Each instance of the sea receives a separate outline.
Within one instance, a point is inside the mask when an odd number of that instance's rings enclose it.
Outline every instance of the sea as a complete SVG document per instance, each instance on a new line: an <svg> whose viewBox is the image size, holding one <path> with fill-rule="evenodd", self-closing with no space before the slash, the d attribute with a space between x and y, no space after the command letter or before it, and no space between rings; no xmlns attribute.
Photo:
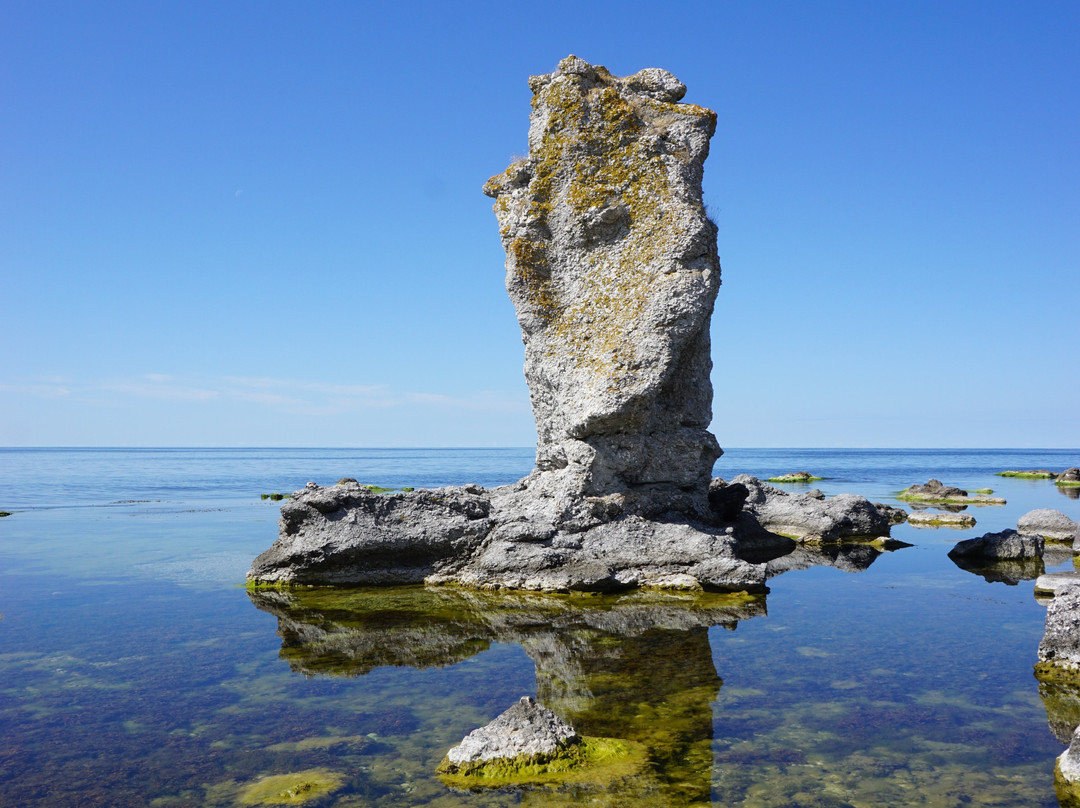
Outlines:
<svg viewBox="0 0 1080 808"><path fill-rule="evenodd" d="M965 529L894 526L888 548L859 545L799 551L762 597L677 593L629 593L605 596L479 593L453 588L263 591L244 588L251 559L275 541L280 503L266 496L349 478L389 488L508 484L532 470L533 449L0 448L0 551L0 807L305 805L312 806L739 806L745 808L865 808L885 806L1057 806L1053 766L1080 718L1080 691L1041 683L1032 675L1046 609L1032 594L1038 572L1074 568L1070 546L1051 547L1042 563L978 570L959 568L946 554L957 541L1012 527L1030 509L1053 508L1080 522L1079 493L1048 481L996 477L1000 470L1080 466L1080 450L729 449L716 464L716 476L767 476L806 470L824 479L784 490L856 494L911 510L896 494L931 477L965 489L991 489L1008 504L968 508L978 523ZM588 738L619 739L626 756L571 778L542 779L524 786L462 784L435 771L449 748L528 694L548 705Z"/></svg>

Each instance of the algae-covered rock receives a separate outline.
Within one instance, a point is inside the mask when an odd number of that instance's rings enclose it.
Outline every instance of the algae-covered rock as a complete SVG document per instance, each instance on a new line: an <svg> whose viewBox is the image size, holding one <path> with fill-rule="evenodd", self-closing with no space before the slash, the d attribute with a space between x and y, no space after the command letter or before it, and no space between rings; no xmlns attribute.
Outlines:
<svg viewBox="0 0 1080 808"><path fill-rule="evenodd" d="M913 485L898 494L897 498L904 501L940 504L1006 505L1006 500L999 497L992 497L980 494L971 494L967 491L953 486L947 486L932 477L925 485Z"/></svg>
<svg viewBox="0 0 1080 808"><path fill-rule="evenodd" d="M4 511L0 511L0 518L7 517L12 515L11 512Z"/></svg>
<svg viewBox="0 0 1080 808"><path fill-rule="evenodd" d="M1072 467L1059 474L1055 480L1055 485L1071 487L1080 487L1080 467Z"/></svg>
<svg viewBox="0 0 1080 808"><path fill-rule="evenodd" d="M1032 479L1053 479L1057 477L1057 473L1044 469L1036 470L1012 470L996 472L996 476L1000 476L1009 478Z"/></svg>
<svg viewBox="0 0 1080 808"><path fill-rule="evenodd" d="M817 476L805 471L799 471L768 478L767 481L771 483L804 483L822 480L825 478Z"/></svg>
<svg viewBox="0 0 1080 808"><path fill-rule="evenodd" d="M716 113L697 105L677 103L686 88L666 71L653 68L623 79L572 55L561 61L554 73L530 78L533 95L528 155L485 183L484 192L492 197L506 255L506 286L515 307L525 346L525 369L538 433L537 469L550 473L560 489L584 495L603 495L635 488L639 499L686 505L705 494L719 448L707 427L711 419L709 322L720 281L715 225L708 219L702 199L702 171L716 123Z"/></svg>
<svg viewBox="0 0 1080 808"><path fill-rule="evenodd" d="M253 783L242 790L239 797L239 804L249 806L272 805L301 805L316 800L341 788L345 780L343 775L320 768L285 774L267 776Z"/></svg>
<svg viewBox="0 0 1080 808"><path fill-rule="evenodd" d="M965 513L957 513L926 511L916 511L907 516L907 520L910 524L921 527L936 527L969 528L976 524L975 516Z"/></svg>
<svg viewBox="0 0 1080 808"><path fill-rule="evenodd" d="M581 743L581 738L572 727L530 696L525 696L486 725L470 732L458 745L450 749L438 769L439 773L483 776L484 771L504 776L519 770L536 768L540 773L562 762L577 762L572 748Z"/></svg>
<svg viewBox="0 0 1080 808"><path fill-rule="evenodd" d="M1056 594L1047 606L1044 635L1038 649L1038 661L1035 674L1042 679L1080 680L1080 589L1070 588Z"/></svg>

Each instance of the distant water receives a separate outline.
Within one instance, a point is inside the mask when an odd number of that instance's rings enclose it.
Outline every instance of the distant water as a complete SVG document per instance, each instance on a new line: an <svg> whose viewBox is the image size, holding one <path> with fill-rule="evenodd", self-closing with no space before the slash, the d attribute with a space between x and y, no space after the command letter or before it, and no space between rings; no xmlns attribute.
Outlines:
<svg viewBox="0 0 1080 808"><path fill-rule="evenodd" d="M531 471L535 455L532 448L492 449L278 449L270 448L224 449L154 448L142 449L0 448L0 509L104 505L125 500L212 501L249 499L253 493L297 490L310 480L326 486L345 476L388 487L432 487L473 483L490 487L513 482ZM759 449L731 448L716 462L714 475L730 478L742 472L763 478L805 468L826 479L821 489L847 490L874 497L884 496L935 475L959 487L985 481L986 471L1042 467L1058 470L1080 463L1080 450L820 449Z"/></svg>
<svg viewBox="0 0 1080 808"><path fill-rule="evenodd" d="M793 450L732 448L716 464L715 474L769 476L804 469L827 479L809 486L896 504L896 491L932 477L968 489L991 487L1008 505L970 509L979 523L970 531L894 527L893 536L914 546L882 555L862 548L802 557L801 568L773 578L763 604L640 602L634 599L485 598L411 590L250 597L240 585L250 560L276 539L278 505L258 496L349 477L389 487L511 483L532 469L532 449L0 449L0 509L14 514L0 520L0 806L234 806L264 776L336 774L341 787L312 806L457 806L593 804L599 797L620 805L813 806L1054 806L1053 763L1069 725L1080 718L1080 694L1040 687L1031 674L1045 611L1033 600L1030 570L1007 583L959 569L946 556L954 541L1007 527L1032 508L1053 507L1080 521L1080 502L1049 482L999 478L995 470L1080 466L1080 450ZM648 766L622 781L564 791L472 793L449 790L432 772L449 746L527 693L546 698L587 733L631 739L648 749ZM1072 568L1065 548L1047 557L1047 569Z"/></svg>

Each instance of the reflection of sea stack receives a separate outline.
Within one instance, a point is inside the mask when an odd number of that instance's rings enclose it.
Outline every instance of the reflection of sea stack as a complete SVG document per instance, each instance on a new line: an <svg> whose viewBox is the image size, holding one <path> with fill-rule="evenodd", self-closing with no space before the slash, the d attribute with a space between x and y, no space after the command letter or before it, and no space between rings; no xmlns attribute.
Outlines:
<svg viewBox="0 0 1080 808"><path fill-rule="evenodd" d="M536 665L537 698L583 735L625 739L645 745L653 768L666 774L643 788L641 783L627 784L629 794L652 794L650 805L677 804L709 802L712 755L712 704L722 683L715 668L707 632L712 625L734 630L739 621L765 614L765 599L726 595L634 592L618 596L575 597L524 593L486 593L451 587L411 587L356 591L324 589L248 593L256 607L277 616L283 655L294 671L308 675L362 675L381 665L401 665L422 668L451 664L485 650L491 642L519 643ZM666 795L667 789L679 789L678 795ZM652 768L641 776L652 778Z"/></svg>
<svg viewBox="0 0 1080 808"><path fill-rule="evenodd" d="M248 578L260 582L384 584L426 581L533 590L620 589L640 586L719 589L764 589L765 568L742 561L734 553L738 537L761 532L752 518L710 508L710 470L721 451L707 427L711 419L709 324L720 279L715 227L702 206L702 171L717 118L711 110L679 102L687 88L666 70L648 69L623 79L571 55L552 74L530 78L533 100L528 155L483 186L494 202L506 257L506 282L525 341L525 369L538 431L537 469L517 484L488 491L476 486L380 495L352 483L300 491L283 507L278 541L254 562Z"/></svg>

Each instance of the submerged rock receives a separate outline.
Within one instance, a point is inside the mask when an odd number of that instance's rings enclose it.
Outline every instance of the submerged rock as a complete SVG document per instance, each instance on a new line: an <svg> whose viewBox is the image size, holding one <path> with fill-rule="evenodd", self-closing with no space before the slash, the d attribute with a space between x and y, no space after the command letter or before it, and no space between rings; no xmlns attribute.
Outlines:
<svg viewBox="0 0 1080 808"><path fill-rule="evenodd" d="M955 560L959 559L989 561L1015 561L1042 557L1045 541L1039 536L1021 534L1014 530L1008 529L997 533L987 533L980 537L958 542L949 552L949 557Z"/></svg>
<svg viewBox="0 0 1080 808"><path fill-rule="evenodd" d="M938 527L969 528L976 524L975 516L965 513L960 513L925 511L916 511L907 516L907 521L913 525L923 527Z"/></svg>
<svg viewBox="0 0 1080 808"><path fill-rule="evenodd" d="M277 542L254 561L247 578L254 583L325 584L460 583L478 587L548 590L606 590L643 587L763 590L766 570L739 558L737 545L764 532L752 519L742 517L737 488L710 496L711 469L721 450L709 430L712 397L709 324L720 279L715 228L702 203L702 171L717 117L708 109L678 102L686 88L665 70L648 69L623 79L571 55L552 74L530 78L533 97L528 156L487 182L506 254L506 283L525 342L525 369L538 435L535 472L516 484L491 490L471 486L381 495L347 478L331 488L308 487L283 507Z"/></svg>
<svg viewBox="0 0 1080 808"><path fill-rule="evenodd" d="M1037 509L1028 512L1019 518L1016 529L1021 533L1041 535L1047 540L1072 542L1076 534L1078 527L1077 523L1060 511L1049 509Z"/></svg>
<svg viewBox="0 0 1080 808"><path fill-rule="evenodd" d="M891 521L865 498L857 495L843 494L820 500L805 494L794 494L783 491L748 475L739 475L732 480L732 484L742 484L749 492L743 509L767 530L804 541L833 542L848 538L888 536Z"/></svg>

